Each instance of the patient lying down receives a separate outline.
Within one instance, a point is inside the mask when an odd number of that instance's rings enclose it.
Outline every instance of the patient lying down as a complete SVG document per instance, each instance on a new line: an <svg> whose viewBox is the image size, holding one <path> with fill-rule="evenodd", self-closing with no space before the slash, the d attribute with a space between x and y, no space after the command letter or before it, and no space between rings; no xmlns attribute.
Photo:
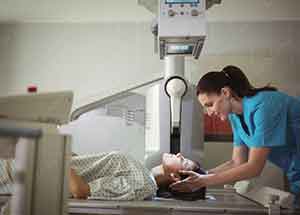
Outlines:
<svg viewBox="0 0 300 215"><path fill-rule="evenodd" d="M165 197L172 197L189 200L199 199L203 199L205 194L205 188L202 188L196 195L172 193L168 188L170 184L182 179L178 172L181 170L190 170L202 173L198 164L190 160L185 158L180 154L175 155L166 153L162 155L162 164L155 167L150 171L139 162L127 155L116 152L112 152L110 153L105 153L92 155L78 156L72 158L71 163L69 186L70 192L74 198L93 198L105 200L142 200L154 197L156 193Z"/></svg>

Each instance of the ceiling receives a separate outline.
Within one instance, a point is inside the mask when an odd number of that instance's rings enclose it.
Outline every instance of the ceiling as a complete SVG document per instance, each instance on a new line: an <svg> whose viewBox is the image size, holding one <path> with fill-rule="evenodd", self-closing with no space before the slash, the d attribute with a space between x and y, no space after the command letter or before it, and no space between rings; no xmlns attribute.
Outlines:
<svg viewBox="0 0 300 215"><path fill-rule="evenodd" d="M11 22L80 22L84 23L89 22L138 22L151 21L154 15L144 8L138 5L136 0L0 0L0 22L4 23ZM213 22L250 21L298 20L300 20L300 0L222 0L221 5L215 6L208 11L208 20Z"/></svg>

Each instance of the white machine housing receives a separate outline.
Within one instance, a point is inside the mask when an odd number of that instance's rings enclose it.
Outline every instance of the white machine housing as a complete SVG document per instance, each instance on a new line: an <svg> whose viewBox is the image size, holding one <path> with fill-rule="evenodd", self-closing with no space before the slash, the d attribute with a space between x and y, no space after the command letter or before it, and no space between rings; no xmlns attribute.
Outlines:
<svg viewBox="0 0 300 215"><path fill-rule="evenodd" d="M186 56L188 55L192 56L196 59L198 58L202 49L207 32L206 27L206 0L160 0L159 6L158 25L158 33L159 47L160 57L162 60L165 56L172 55L182 55Z"/></svg>
<svg viewBox="0 0 300 215"><path fill-rule="evenodd" d="M187 116L182 114L184 111L183 101L189 87L189 85L185 77L185 67L184 63L185 57L192 56L196 59L198 59L206 37L206 17L205 13L207 8L206 6L207 2L212 2L207 0L158 0L158 12L157 25L152 26L152 32L158 39L160 59L163 59L165 64L165 80L163 92L169 97L169 102L165 104L169 107L169 119L163 118L170 123L170 128L166 130L163 130L156 135L168 134L170 140L165 143L170 143L170 148L164 152L170 152L176 154L180 152L183 153L182 149L185 144L191 144L191 142L187 142L182 136L191 135L193 132L187 132L194 129L200 131L200 126L194 127L195 125L182 123ZM191 118L202 119L193 116L197 112L192 111L190 112ZM147 8L149 8L145 2L139 2ZM190 152L185 154L191 158ZM188 129L182 128L188 125ZM203 132L198 136L203 135ZM194 98L190 101L193 102ZM202 143L198 145L204 145Z"/></svg>

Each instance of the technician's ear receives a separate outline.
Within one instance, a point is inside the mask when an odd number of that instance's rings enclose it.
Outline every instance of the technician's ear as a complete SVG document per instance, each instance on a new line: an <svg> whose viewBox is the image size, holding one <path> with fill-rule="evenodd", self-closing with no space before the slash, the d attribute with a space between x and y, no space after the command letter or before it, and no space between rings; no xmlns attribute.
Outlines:
<svg viewBox="0 0 300 215"><path fill-rule="evenodd" d="M230 98L231 96L231 91L229 87L223 87L221 90L221 94L227 98Z"/></svg>

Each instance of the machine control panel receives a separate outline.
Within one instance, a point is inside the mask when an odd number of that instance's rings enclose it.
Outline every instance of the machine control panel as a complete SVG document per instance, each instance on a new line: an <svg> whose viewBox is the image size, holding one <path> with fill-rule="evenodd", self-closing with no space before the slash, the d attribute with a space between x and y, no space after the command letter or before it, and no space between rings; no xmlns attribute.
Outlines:
<svg viewBox="0 0 300 215"><path fill-rule="evenodd" d="M203 8L201 0L165 0L164 4L162 6L161 10L162 14L169 17L182 16L197 16L202 13L200 12L204 9Z"/></svg>

